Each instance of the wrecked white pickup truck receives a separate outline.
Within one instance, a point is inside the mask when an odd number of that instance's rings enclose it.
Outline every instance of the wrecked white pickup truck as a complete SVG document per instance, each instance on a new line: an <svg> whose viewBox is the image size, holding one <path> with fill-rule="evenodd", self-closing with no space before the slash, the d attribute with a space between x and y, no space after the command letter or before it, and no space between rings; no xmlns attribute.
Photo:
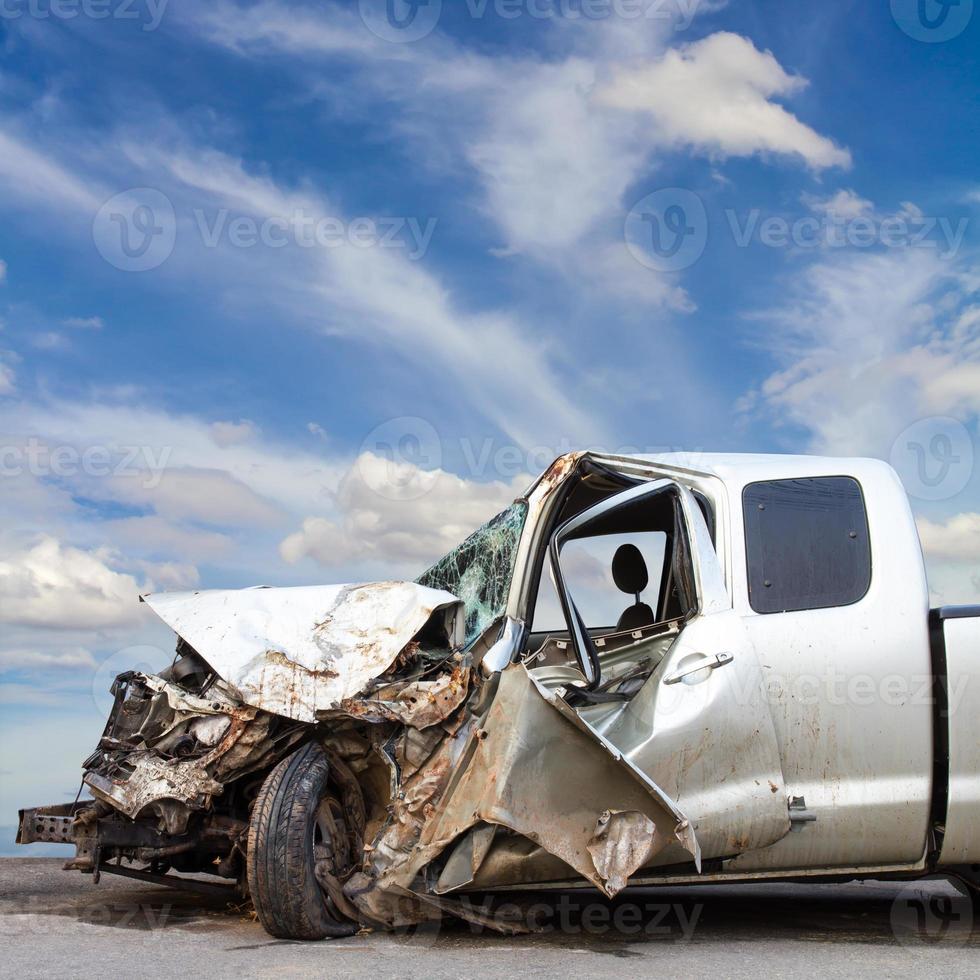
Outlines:
<svg viewBox="0 0 980 980"><path fill-rule="evenodd" d="M980 876L980 609L931 609L915 523L897 476L880 461L786 457L618 457L576 453L558 460L527 494L412 583L147 596L144 601L179 635L175 663L160 676L126 673L115 682L115 706L83 778L94 801L21 811L19 841L73 841L78 852L67 868L202 888L202 873L250 894L261 922L276 937L312 939L349 934L362 926L396 927L450 914L473 918L472 892L588 887L612 896L630 884L949 875L976 889Z"/></svg>

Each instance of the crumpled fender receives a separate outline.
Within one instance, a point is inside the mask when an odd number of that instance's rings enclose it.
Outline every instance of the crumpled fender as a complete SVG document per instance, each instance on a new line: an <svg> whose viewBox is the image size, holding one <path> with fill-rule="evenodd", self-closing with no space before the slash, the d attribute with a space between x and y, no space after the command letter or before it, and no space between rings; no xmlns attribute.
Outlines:
<svg viewBox="0 0 980 980"><path fill-rule="evenodd" d="M297 721L316 723L318 712L332 710L358 694L393 665L401 652L434 618L444 633L447 656L462 645L464 628L463 604L452 594L407 582L385 582L376 584L254 589L147 595L141 599L210 665L219 676L238 693L244 704Z"/></svg>

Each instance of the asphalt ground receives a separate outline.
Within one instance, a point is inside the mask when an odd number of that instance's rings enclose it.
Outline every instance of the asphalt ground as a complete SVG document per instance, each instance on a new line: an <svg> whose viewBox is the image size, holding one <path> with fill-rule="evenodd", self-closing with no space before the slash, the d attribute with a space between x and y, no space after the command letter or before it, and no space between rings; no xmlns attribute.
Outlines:
<svg viewBox="0 0 980 980"><path fill-rule="evenodd" d="M457 921L393 934L371 932L344 940L307 944L274 940L264 932L247 906L106 875L97 886L85 875L62 871L58 859L0 859L0 965L9 977L180 977L184 980L257 977L420 977L428 980L501 977L785 977L790 978L980 976L980 908L945 880L804 885L772 884L636 890L609 902L594 894L497 895L488 899L495 915L541 927L540 933L506 936Z"/></svg>

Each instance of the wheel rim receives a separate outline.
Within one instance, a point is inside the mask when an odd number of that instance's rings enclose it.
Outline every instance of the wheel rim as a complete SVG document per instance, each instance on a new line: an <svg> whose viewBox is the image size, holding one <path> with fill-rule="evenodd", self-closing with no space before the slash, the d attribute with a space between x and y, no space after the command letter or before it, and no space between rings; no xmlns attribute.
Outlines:
<svg viewBox="0 0 980 980"><path fill-rule="evenodd" d="M343 917L320 878L324 871L340 883L349 871L349 855L346 828L341 805L334 797L328 795L321 800L317 807L313 824L313 855L315 864L321 873L318 877L318 882L325 905L333 917L342 919Z"/></svg>

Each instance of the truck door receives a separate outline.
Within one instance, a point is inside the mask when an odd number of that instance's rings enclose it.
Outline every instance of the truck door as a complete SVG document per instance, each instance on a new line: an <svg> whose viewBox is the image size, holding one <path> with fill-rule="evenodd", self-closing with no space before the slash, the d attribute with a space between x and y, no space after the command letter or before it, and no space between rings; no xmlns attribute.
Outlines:
<svg viewBox="0 0 980 980"><path fill-rule="evenodd" d="M740 618L734 613L702 512L690 491L674 482L663 480L622 491L570 519L555 534L550 545L551 570L579 670L559 667L532 670L554 705L565 714L573 712L578 723L671 798L693 825L703 858L727 857L768 845L790 831L788 807L775 731L763 693L763 678L754 647ZM615 624L598 622L600 605L583 582L603 582L595 568L589 576L579 575L585 543L597 554L604 538L616 545L611 578L627 608ZM663 565L650 576L651 562L629 538L662 533Z"/></svg>
<svg viewBox="0 0 980 980"><path fill-rule="evenodd" d="M794 832L771 848L737 859L732 870L887 868L911 867L924 859L933 803L933 670L928 631L929 594L914 520L898 477L884 462L853 459L837 470L837 463L807 462L791 467L798 475L786 479L787 463L773 462L773 478L742 484L730 480L735 606L759 652L792 806Z"/></svg>

